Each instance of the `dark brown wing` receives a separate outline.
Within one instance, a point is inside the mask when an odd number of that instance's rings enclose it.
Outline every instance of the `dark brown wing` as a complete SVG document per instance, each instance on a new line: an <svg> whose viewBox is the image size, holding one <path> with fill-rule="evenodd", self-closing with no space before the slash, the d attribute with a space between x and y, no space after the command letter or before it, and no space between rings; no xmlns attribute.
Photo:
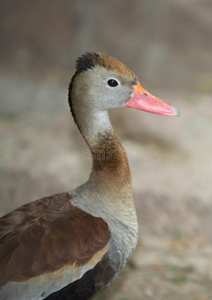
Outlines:
<svg viewBox="0 0 212 300"><path fill-rule="evenodd" d="M27 204L22 206L8 214L0 218L0 240L5 235L10 232L21 227L25 224L39 217L48 213L56 211L66 204L69 200L72 197L65 193L60 193L62 194L57 194L52 196L43 198L39 200L31 202Z"/></svg>
<svg viewBox="0 0 212 300"><path fill-rule="evenodd" d="M69 201L71 197L68 193L62 193L27 204L0 219L0 287L10 281L24 281L42 274L53 272L67 265L82 266L90 261L96 252L104 248L107 244L111 235L108 226L105 221L100 218L96 218L73 206Z"/></svg>

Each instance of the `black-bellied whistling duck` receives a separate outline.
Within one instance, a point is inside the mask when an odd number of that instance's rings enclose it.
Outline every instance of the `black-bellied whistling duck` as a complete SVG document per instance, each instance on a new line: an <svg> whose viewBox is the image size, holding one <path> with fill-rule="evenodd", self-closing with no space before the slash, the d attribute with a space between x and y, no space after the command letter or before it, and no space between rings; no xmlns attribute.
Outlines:
<svg viewBox="0 0 212 300"><path fill-rule="evenodd" d="M108 109L123 107L129 107L153 113L172 116L179 115L179 110L166 102L155 97L142 88L135 74L123 64L114 58L98 53L87 53L78 59L76 65L76 72L71 81L69 88L69 102L72 114L79 129L90 149L93 159L93 164L90 176L86 183L71 191L44 198L25 205L8 214L0 219L0 300L65 299L90 299L97 292L105 288L119 273L136 247L138 235L138 227L132 192L130 168L125 150L111 125L108 114Z"/></svg>

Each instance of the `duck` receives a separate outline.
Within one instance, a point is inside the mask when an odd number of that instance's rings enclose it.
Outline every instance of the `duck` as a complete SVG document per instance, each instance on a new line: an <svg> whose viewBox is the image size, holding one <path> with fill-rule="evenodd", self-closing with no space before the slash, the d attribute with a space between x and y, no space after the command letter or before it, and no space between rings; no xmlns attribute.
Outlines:
<svg viewBox="0 0 212 300"><path fill-rule="evenodd" d="M68 99L71 113L80 132L89 147L92 157L92 165L89 180L73 190L46 197L26 204L2 217L0 221L0 299L5 300L72 299L91 299L99 292L106 288L117 276L126 264L137 244L138 236L138 227L136 211L133 198L130 167L125 149L113 128L110 121L108 110L115 108L130 108L165 116L179 116L179 110L169 103L152 95L142 87L136 75L124 64L112 57L98 52L88 52L77 58L76 69L69 86Z"/></svg>

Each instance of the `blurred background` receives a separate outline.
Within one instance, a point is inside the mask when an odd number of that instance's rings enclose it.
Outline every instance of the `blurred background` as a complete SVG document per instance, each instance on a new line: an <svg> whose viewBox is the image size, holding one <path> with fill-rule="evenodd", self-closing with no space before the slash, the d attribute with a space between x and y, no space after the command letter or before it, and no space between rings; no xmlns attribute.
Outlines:
<svg viewBox="0 0 212 300"><path fill-rule="evenodd" d="M0 6L0 214L3 215L21 205L41 197L73 189L88 178L91 161L86 145L79 133L71 117L67 101L67 88L74 71L75 59L86 51L99 51L115 57L123 62L137 74L143 87L153 94L170 102L181 110L180 118L168 118L131 110L115 110L111 112L111 120L122 140L128 153L132 172L134 196L137 210L140 231L138 247L127 266L107 290L95 298L106 300L133 300L146 299L169 300L212 300L212 204L212 187L211 182L212 174L212 104L212 0L136 0L100 1L94 0L28 1L0 0Z"/></svg>

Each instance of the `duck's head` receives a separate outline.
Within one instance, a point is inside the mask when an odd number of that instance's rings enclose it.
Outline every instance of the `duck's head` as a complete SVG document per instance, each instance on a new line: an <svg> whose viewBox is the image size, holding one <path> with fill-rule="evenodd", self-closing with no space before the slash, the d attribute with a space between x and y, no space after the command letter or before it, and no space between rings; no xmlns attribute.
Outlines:
<svg viewBox="0 0 212 300"><path fill-rule="evenodd" d="M76 65L76 72L72 79L69 89L69 102L73 116L76 117L76 113L80 110L80 113L91 111L93 113L106 110L113 108L125 107L129 107L161 115L172 116L179 115L179 110L170 104L152 95L142 87L135 74L127 67L122 63L114 58L100 53L87 53L78 58Z"/></svg>

